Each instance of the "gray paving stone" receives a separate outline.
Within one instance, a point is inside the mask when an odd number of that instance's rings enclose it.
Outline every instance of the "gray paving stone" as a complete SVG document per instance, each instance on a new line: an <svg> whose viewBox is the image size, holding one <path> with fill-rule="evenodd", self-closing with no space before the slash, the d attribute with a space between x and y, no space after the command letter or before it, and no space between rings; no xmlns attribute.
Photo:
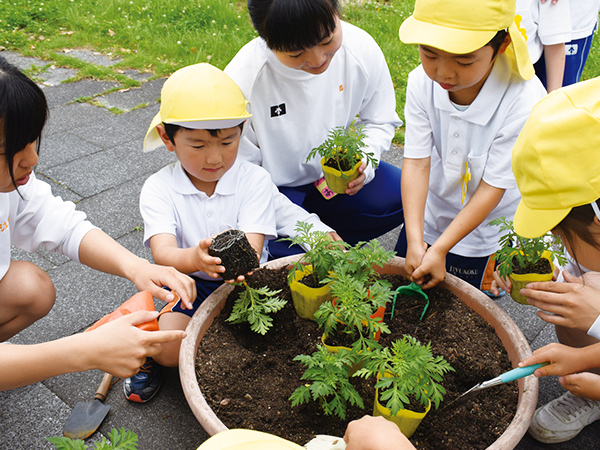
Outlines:
<svg viewBox="0 0 600 450"><path fill-rule="evenodd" d="M55 86L60 84L67 80L73 78L77 75L77 71L73 69L64 68L60 67L53 68L47 69L36 74L36 78L40 78L44 81L41 83L45 86Z"/></svg>
<svg viewBox="0 0 600 450"><path fill-rule="evenodd" d="M44 129L43 140L48 136L66 131L70 132L87 124L100 122L114 117L114 114L101 107L92 105L88 103L70 103L72 104L62 105L58 107L51 108L49 112L49 117Z"/></svg>
<svg viewBox="0 0 600 450"><path fill-rule="evenodd" d="M42 89L46 95L49 107L53 107L66 104L83 97L89 97L98 95L121 85L117 82L105 81L99 81L84 79L79 81L70 83L62 83L56 86L52 86L48 87L42 86Z"/></svg>
<svg viewBox="0 0 600 450"><path fill-rule="evenodd" d="M45 61L34 57L23 56L18 54L14 52L5 50L6 51L0 51L0 56L4 57L7 61L19 68L19 69L24 70L31 68L32 66L41 67L46 65L50 63L49 61Z"/></svg>
<svg viewBox="0 0 600 450"><path fill-rule="evenodd" d="M118 108L121 110L128 111L145 104L154 104L158 102L165 79L159 79L143 83L140 87L131 88L118 91L97 98L98 102L107 108Z"/></svg>
<svg viewBox="0 0 600 450"><path fill-rule="evenodd" d="M82 139L78 136L67 131L44 136L41 142L39 163L36 170L41 173L56 166L60 166L83 157L92 155L104 149Z"/></svg>
<svg viewBox="0 0 600 450"><path fill-rule="evenodd" d="M92 64L108 67L113 65L119 62L123 58L117 57L113 57L109 55L105 55L99 52L83 49L76 49L67 51L59 52L68 56L73 57Z"/></svg>

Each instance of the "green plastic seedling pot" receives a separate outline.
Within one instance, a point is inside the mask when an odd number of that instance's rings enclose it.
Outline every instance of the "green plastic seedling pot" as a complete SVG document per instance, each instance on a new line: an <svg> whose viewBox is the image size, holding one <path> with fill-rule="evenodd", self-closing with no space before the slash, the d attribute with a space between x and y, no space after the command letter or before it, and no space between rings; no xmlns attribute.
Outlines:
<svg viewBox="0 0 600 450"><path fill-rule="evenodd" d="M330 287L327 285L317 288L312 288L299 281L312 273L312 266L309 265L304 267L302 271L296 271L290 285L291 294L295 310L298 316L304 319L314 320L314 313L319 309L320 305L326 301L331 301Z"/></svg>
<svg viewBox="0 0 600 450"><path fill-rule="evenodd" d="M363 161L358 161L352 169L345 171L341 171L325 165L325 159L321 158L321 164L325 179L329 188L334 192L338 194L344 194L348 187L348 183L359 176L358 169Z"/></svg>
<svg viewBox="0 0 600 450"><path fill-rule="evenodd" d="M526 285L532 282L545 281L551 281L555 267L552 261L551 256L549 251L545 251L541 256L550 262L551 269L550 273L544 274L537 274L533 273L527 274L510 274L509 278L510 278L512 284L510 296L517 302L524 305L529 305L526 297L519 293Z"/></svg>
<svg viewBox="0 0 600 450"><path fill-rule="evenodd" d="M405 409L398 411L397 415L392 415L390 409L380 404L378 400L379 396L379 389L376 389L373 412L373 416L382 416L396 424L404 435L409 438L413 435L419 425L431 408L431 402L429 402L427 407L424 412L420 413ZM381 379L381 375L378 375L377 380Z"/></svg>

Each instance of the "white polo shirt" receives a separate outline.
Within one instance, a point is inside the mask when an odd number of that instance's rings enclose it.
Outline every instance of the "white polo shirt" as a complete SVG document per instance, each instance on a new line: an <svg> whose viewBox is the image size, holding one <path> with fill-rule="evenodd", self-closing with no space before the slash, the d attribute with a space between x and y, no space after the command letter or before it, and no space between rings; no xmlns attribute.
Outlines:
<svg viewBox="0 0 600 450"><path fill-rule="evenodd" d="M316 75L282 65L262 38L256 38L244 46L224 70L240 87L246 99L250 101L252 116L249 129L240 144L240 157L262 166L270 173L274 183L278 186L300 186L316 181L322 176L319 156L306 163L307 154L325 141L330 130L337 126L348 127L359 114L358 123L365 123L367 151L373 152L376 159L380 159L382 152L389 149L397 126L402 124L395 110L396 106L394 88L384 55L374 39L365 31L342 21L341 26L343 35L342 44L324 73ZM369 165L366 170L367 182L374 178L374 169Z"/></svg>
<svg viewBox="0 0 600 450"><path fill-rule="evenodd" d="M65 255L74 261L79 261L79 246L85 234L96 227L86 220L86 214L75 209L75 204L61 199L52 195L50 186L46 183L37 179L32 172L27 184L19 188L18 192L0 193L0 278L4 277L9 267L11 259L11 243L15 246L28 252L35 252L43 243L47 250Z"/></svg>
<svg viewBox="0 0 600 450"><path fill-rule="evenodd" d="M478 96L466 110L461 111L451 103L448 92L427 77L421 65L413 70L408 77L405 112L406 126L404 157L417 159L431 157L431 166L428 195L425 208L424 240L432 245L461 210L461 185L468 161L472 179L467 184L466 204L483 180L492 186L506 190L502 200L484 221L473 231L459 242L451 251L461 256L476 257L491 255L498 249L498 228L486 225L494 218L504 216L512 220L520 197L511 168L511 154L514 143L532 108L547 93L537 77L525 82L511 71L506 56L500 54Z"/></svg>
<svg viewBox="0 0 600 450"><path fill-rule="evenodd" d="M265 235L265 240L276 238L276 229L273 202L273 184L268 173L263 169L251 163L238 159L218 182L214 193L210 197L193 185L179 162L167 166L147 179L142 189L140 197L140 208L144 221L144 244L149 247L149 239L156 234L171 234L175 236L179 248L196 247L201 240L211 237L229 228L236 228L248 233L257 233ZM213 279L201 271L191 274L206 279ZM267 256L267 252L263 251L263 261Z"/></svg>
<svg viewBox="0 0 600 450"><path fill-rule="evenodd" d="M564 2L560 1L554 5L549 1L543 3L539 0L517 0L515 20L519 28L526 31L527 45L532 62L536 63L542 55L544 45L552 45L571 41L571 11L569 7L569 1L580 1L578 0L568 0Z"/></svg>
<svg viewBox="0 0 600 450"><path fill-rule="evenodd" d="M568 0L570 6L572 33L572 40L575 40L585 38L592 34L598 21L598 16L600 9L600 0Z"/></svg>

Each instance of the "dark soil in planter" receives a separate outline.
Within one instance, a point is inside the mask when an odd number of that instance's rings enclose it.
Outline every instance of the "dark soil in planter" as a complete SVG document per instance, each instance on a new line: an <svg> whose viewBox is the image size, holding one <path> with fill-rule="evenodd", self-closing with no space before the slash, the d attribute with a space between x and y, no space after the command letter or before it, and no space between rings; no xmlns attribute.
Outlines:
<svg viewBox="0 0 600 450"><path fill-rule="evenodd" d="M288 300L288 305L274 316L274 326L265 337L252 332L247 324L233 325L225 322L237 295L236 289L230 296L222 313L218 315L199 344L196 368L200 389L215 413L228 428L245 428L261 430L303 444L319 434L343 436L347 422L373 412L375 380L352 379L364 402L365 410L349 406L347 420L323 415L316 402L292 408L287 398L300 385L304 366L292 359L299 354L313 354L322 334L314 322L302 319L295 314L286 280L287 270L260 269L246 279L253 288L267 285L272 289L282 289L281 296ZM444 403L448 403L477 383L493 378L512 368L507 355L492 327L444 288L429 289L430 306L421 323L419 319L424 305L423 300L398 296L393 320L389 321L389 314L384 317L394 334L381 337L382 345L407 333L414 335L423 343L431 341L433 355L442 354L457 371L445 376L443 384L447 391ZM517 407L518 391L516 382L483 390L476 398L456 408L445 411L432 409L411 439L418 449L485 449L501 435L512 420ZM395 287L408 283L400 276L386 276Z"/></svg>
<svg viewBox="0 0 600 450"><path fill-rule="evenodd" d="M519 265L516 259L513 258L513 274L547 274L552 273L552 268L550 262L545 258L538 260L535 264L529 265L525 268Z"/></svg>
<svg viewBox="0 0 600 450"><path fill-rule="evenodd" d="M358 161L357 159L353 164L344 159L331 158L324 162L325 165L334 169L338 170L342 169L342 171L346 171L351 170Z"/></svg>
<svg viewBox="0 0 600 450"><path fill-rule="evenodd" d="M211 256L220 258L226 270L221 276L225 280L229 280L236 279L238 276L246 274L259 266L257 255L255 251L250 244L244 232L236 229L230 229L221 233L214 237L208 251Z"/></svg>

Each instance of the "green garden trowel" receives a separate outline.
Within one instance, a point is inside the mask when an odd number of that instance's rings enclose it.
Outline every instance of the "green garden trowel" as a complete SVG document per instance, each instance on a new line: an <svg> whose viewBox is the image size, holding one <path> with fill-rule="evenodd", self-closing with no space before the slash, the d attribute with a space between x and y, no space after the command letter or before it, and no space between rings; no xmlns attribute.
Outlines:
<svg viewBox="0 0 600 450"><path fill-rule="evenodd" d="M423 292L421 286L414 282L411 282L410 285L398 287L395 291L392 305L390 319L393 318L397 296L399 295L404 295L409 297L413 297L417 296L422 298L426 300L426 304L421 315L420 319L421 321L429 305L428 295Z"/></svg>
<svg viewBox="0 0 600 450"><path fill-rule="evenodd" d="M490 380L479 383L452 401L442 409L445 410L455 408L463 404L467 401L473 398L482 390L493 386L518 380L519 379L533 374L537 369L549 364L549 361L528 366L516 368L504 373L501 375Z"/></svg>

